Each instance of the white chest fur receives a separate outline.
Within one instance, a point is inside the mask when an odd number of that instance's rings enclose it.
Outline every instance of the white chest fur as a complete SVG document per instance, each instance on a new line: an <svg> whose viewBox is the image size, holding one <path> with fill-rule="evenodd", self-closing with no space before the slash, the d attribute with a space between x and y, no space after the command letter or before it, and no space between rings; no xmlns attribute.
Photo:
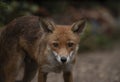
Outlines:
<svg viewBox="0 0 120 82"><path fill-rule="evenodd" d="M53 57L55 56L50 56L46 59L50 62L49 63L42 66L42 71L44 72L48 72L46 73L51 72L60 73L62 71L70 71L72 69L73 65L71 62L70 62L66 64L61 64Z"/></svg>

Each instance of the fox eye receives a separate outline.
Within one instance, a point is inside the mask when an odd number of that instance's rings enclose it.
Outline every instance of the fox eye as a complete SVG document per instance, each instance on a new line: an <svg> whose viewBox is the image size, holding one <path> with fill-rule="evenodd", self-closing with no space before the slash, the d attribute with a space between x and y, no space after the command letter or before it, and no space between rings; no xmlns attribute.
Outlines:
<svg viewBox="0 0 120 82"><path fill-rule="evenodd" d="M70 42L68 43L67 44L68 47L73 47L74 45L74 43Z"/></svg>
<svg viewBox="0 0 120 82"><path fill-rule="evenodd" d="M57 48L59 45L58 43L53 43L53 46Z"/></svg>

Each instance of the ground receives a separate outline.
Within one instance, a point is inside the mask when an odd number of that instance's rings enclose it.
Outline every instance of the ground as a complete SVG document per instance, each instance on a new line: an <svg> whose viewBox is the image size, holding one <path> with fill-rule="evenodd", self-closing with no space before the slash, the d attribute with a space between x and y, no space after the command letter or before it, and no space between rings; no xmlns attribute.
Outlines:
<svg viewBox="0 0 120 82"><path fill-rule="evenodd" d="M113 48L109 50L104 50L92 52L81 54L80 53L77 59L77 62L73 71L74 77L74 82L120 82L120 62L119 64L120 60L120 47L116 47L118 48ZM64 82L62 77L62 73L60 74L50 73L48 76L47 82ZM33 82L37 82L37 73L36 76L32 81ZM22 75L22 71L21 74L20 73L18 77L19 79Z"/></svg>

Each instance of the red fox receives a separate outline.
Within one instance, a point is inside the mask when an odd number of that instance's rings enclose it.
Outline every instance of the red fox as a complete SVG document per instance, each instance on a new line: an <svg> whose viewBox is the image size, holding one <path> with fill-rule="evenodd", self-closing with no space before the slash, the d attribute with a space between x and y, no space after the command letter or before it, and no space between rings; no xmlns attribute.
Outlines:
<svg viewBox="0 0 120 82"><path fill-rule="evenodd" d="M38 74L38 82L46 82L47 76L48 73L51 72L60 73L58 72L63 72L63 74L64 82L73 82L73 80L72 69L75 62L76 56L78 49L80 40L80 36L83 32L85 28L85 20L81 20L72 24L73 25L58 25L54 23L51 21L44 19L42 19L36 16L23 16L25 17L20 17L14 20L10 23L1 31L0 38L0 82L15 82L16 76L17 75L20 68L23 63L25 64L24 71L24 76L21 82L30 82L34 77L38 69L39 73Z"/></svg>

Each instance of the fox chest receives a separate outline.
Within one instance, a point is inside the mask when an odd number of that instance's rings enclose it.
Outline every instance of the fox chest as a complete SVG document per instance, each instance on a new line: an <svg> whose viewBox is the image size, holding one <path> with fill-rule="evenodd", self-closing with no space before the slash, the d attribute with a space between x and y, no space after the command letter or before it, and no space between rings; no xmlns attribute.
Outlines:
<svg viewBox="0 0 120 82"><path fill-rule="evenodd" d="M61 65L57 64L47 64L42 66L42 71L44 72L48 72L46 73L52 72L59 73L63 71L70 71L72 68L72 64Z"/></svg>

